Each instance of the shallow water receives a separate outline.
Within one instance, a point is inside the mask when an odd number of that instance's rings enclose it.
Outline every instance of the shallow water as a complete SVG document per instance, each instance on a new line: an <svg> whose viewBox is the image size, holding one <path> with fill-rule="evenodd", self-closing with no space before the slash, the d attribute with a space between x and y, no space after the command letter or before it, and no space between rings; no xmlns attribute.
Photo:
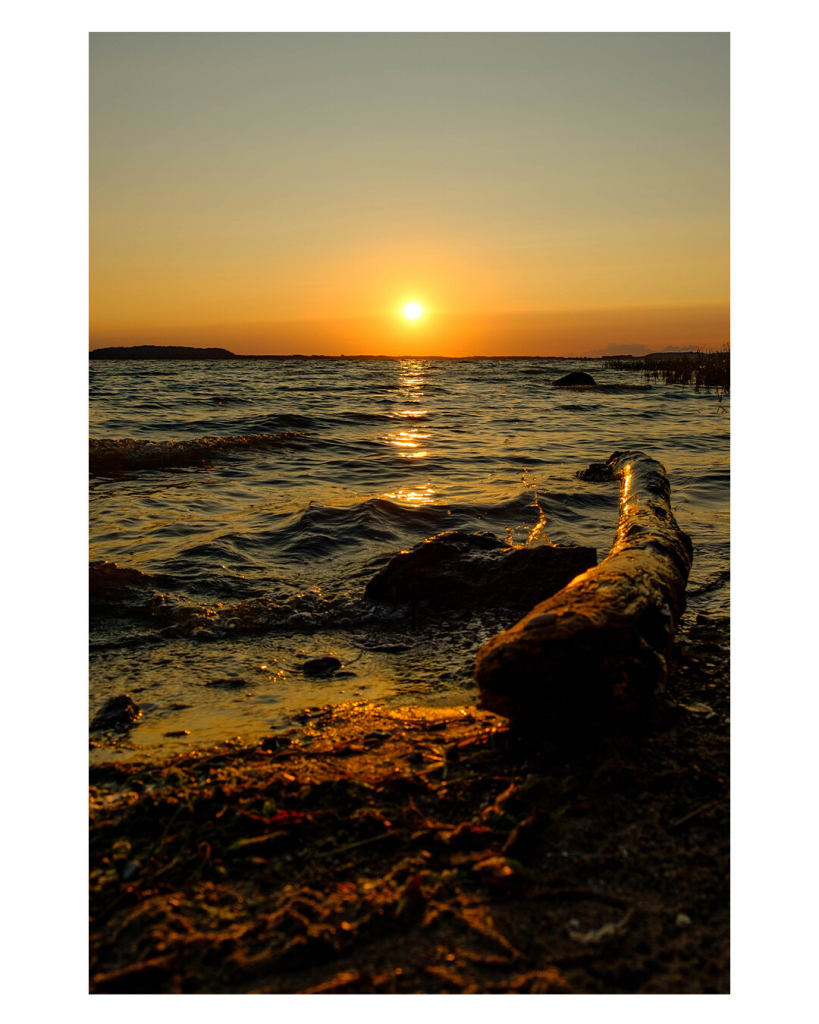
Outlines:
<svg viewBox="0 0 819 1024"><path fill-rule="evenodd" d="M602 363L540 360L404 360L90 361L91 561L106 560L162 577L152 589L164 596L151 619L93 615L91 631L91 712L110 696L129 691L143 709L143 719L122 747L122 757L164 754L241 735L248 740L285 726L304 707L362 698L389 704L459 704L474 701L471 677L476 647L519 616L506 613L407 618L400 610L374 608L361 600L365 584L391 555L445 529L489 530L516 543L572 543L594 546L600 560L608 554L617 520L617 487L577 481L575 471L618 450L639 449L663 461L671 481L673 513L693 540L695 557L689 584L689 608L727 613L729 596L729 421L727 397L667 384L644 388L641 374L603 369ZM350 674L321 679L306 677L298 667L306 658L333 652ZM576 368L592 373L601 388L556 390L550 382ZM134 443L99 446L97 439L133 439ZM244 684L212 685L222 678L243 679ZM111 757L111 747L100 747L94 757ZM164 734L182 729L190 735L172 739Z"/></svg>

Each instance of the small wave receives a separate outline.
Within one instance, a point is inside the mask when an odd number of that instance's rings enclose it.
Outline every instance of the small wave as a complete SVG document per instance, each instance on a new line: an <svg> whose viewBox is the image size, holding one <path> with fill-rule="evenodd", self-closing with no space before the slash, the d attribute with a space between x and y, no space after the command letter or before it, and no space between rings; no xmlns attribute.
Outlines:
<svg viewBox="0 0 819 1024"><path fill-rule="evenodd" d="M347 425L351 423L359 423L365 425L371 423L382 423L389 420L393 414L381 413L364 412L348 409L346 410L341 410L339 415L327 418L329 423Z"/></svg>
<svg viewBox="0 0 819 1024"><path fill-rule="evenodd" d="M89 643L89 653L93 654L113 650L119 650L123 648L133 648L160 642L164 639L159 633L150 632L139 634L124 634L112 639Z"/></svg>
<svg viewBox="0 0 819 1024"><path fill-rule="evenodd" d="M654 386L649 384L619 384L596 383L590 384L560 385L564 390L575 393L601 392L614 394L632 392L637 391L641 392L654 389Z"/></svg>
<svg viewBox="0 0 819 1024"><path fill-rule="evenodd" d="M243 600L227 605L193 604L175 600L167 595L155 595L147 607L150 616L158 626L162 627L161 634L167 637L188 637L195 640L208 641L227 636L283 630L290 632L311 633L319 629L352 629L376 626L388 626L403 618L403 610L375 607L364 601L362 595L343 592L326 598L319 587L286 596L268 595Z"/></svg>
<svg viewBox="0 0 819 1024"><path fill-rule="evenodd" d="M159 591L147 584L159 582L161 578L114 566L118 571L116 581L120 586L114 597L98 601L97 611L110 613L95 620L91 652L156 643L169 638L184 638L205 641L234 636L274 632L307 633L330 629L350 630L390 628L404 619L404 609L375 606L364 598L363 587L339 589L326 596L320 587L314 586L297 591L282 586L267 593L230 602L200 601L188 594ZM131 623L126 631L104 624L116 620L128 619ZM129 585L132 576L137 578L139 586ZM95 568L110 567L108 563L97 563ZM139 621L143 623L138 632L134 624ZM372 573L372 568L367 567L367 579Z"/></svg>
<svg viewBox="0 0 819 1024"><path fill-rule="evenodd" d="M303 437L300 432L275 433L162 441L127 439L92 439L89 443L89 467L92 473L116 472L193 465L207 461L214 455L267 447Z"/></svg>
<svg viewBox="0 0 819 1024"><path fill-rule="evenodd" d="M402 410L404 411L393 412L388 414L389 418L407 419L416 420L424 420L429 418L429 412L426 410Z"/></svg>
<svg viewBox="0 0 819 1024"><path fill-rule="evenodd" d="M248 404L248 399L236 395L212 394L199 399L200 403L213 404L221 406L227 405Z"/></svg>
<svg viewBox="0 0 819 1024"><path fill-rule="evenodd" d="M527 534L539 523L544 505L542 497L536 507L530 490L508 501L495 504L459 504L410 506L379 497L341 508L314 503L256 538L258 546L286 561L347 558L356 551L376 546L378 553L386 549L395 551L443 531L454 530L494 530L505 536L509 530L525 530Z"/></svg>
<svg viewBox="0 0 819 1024"><path fill-rule="evenodd" d="M689 599L705 595L719 590L727 585L730 581L730 570L722 570L713 575L709 580L699 586L689 587L687 591L687 596Z"/></svg>
<svg viewBox="0 0 819 1024"><path fill-rule="evenodd" d="M234 420L231 425L233 429L238 429L249 434L271 433L283 431L293 431L317 429L322 425L321 420L314 416L297 413L284 413L282 414L271 414Z"/></svg>

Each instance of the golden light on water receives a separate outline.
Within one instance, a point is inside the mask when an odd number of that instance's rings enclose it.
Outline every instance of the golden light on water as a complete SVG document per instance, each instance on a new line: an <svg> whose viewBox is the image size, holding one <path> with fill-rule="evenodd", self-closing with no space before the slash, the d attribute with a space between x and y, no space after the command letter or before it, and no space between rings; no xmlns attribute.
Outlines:
<svg viewBox="0 0 819 1024"><path fill-rule="evenodd" d="M424 311L422 306L417 302L413 301L406 304L403 309L403 313L406 318L410 320L417 320L423 315Z"/></svg>
<svg viewBox="0 0 819 1024"><path fill-rule="evenodd" d="M414 359L401 360L398 378L398 393L402 402L421 404L424 399L424 386L427 381L427 371L422 361ZM401 458L422 459L429 456L429 451L423 450L423 443L431 437L430 433L422 430L420 426L408 424L405 429L384 435L383 440L400 451L396 452ZM428 414L428 410L424 409L411 410L406 408L391 414L400 419L407 420L425 418Z"/></svg>
<svg viewBox="0 0 819 1024"><path fill-rule="evenodd" d="M414 489L410 490L401 489L384 494L383 497L390 500L407 504L416 507L433 504L435 499L435 492L430 485L423 485Z"/></svg>
<svg viewBox="0 0 819 1024"><path fill-rule="evenodd" d="M385 439L391 445L400 449L416 449L412 451L401 450L397 454L404 458L423 458L429 455L429 451L419 451L422 441L428 439L431 435L414 428L386 435Z"/></svg>

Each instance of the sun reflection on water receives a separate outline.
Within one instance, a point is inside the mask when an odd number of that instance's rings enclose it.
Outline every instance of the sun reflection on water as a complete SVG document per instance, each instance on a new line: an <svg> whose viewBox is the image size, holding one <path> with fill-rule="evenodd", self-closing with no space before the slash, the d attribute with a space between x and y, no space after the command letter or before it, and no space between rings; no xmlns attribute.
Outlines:
<svg viewBox="0 0 819 1024"><path fill-rule="evenodd" d="M423 395L423 388L427 381L428 372L421 360L404 360L399 365L398 387L400 396L406 402L415 404L421 402Z"/></svg>
<svg viewBox="0 0 819 1024"><path fill-rule="evenodd" d="M435 492L430 485L423 485L411 490L399 489L395 491L383 494L381 497L393 501L411 505L417 507L433 504L435 499Z"/></svg>
<svg viewBox="0 0 819 1024"><path fill-rule="evenodd" d="M431 434L422 432L415 427L405 430L384 435L384 440L392 446L401 450L397 453L400 457L409 458L422 458L428 456L430 452L417 450L421 448L421 442L429 438ZM414 449L409 451L404 449Z"/></svg>

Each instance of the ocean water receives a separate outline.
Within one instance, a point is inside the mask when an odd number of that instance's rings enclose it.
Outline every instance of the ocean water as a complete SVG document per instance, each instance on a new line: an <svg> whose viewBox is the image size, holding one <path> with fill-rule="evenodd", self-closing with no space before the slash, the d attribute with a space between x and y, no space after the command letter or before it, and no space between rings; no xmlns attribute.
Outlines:
<svg viewBox="0 0 819 1024"><path fill-rule="evenodd" d="M689 615L704 609L727 615L729 596L729 420L727 396L673 385L646 386L639 372L606 370L601 362L532 359L388 360L90 361L90 561L108 561L151 575L142 608L94 606L90 621L90 715L108 698L126 692L142 707L143 718L127 739L92 749L92 759L160 756L241 736L248 741L290 726L307 708L356 699L388 704L456 705L474 702L474 653L490 636L520 616L507 610L426 614L370 605L362 596L367 582L392 555L444 530L490 531L515 544L570 543L594 546L601 561L610 548L617 520L618 486L583 483L575 472L617 450L639 449L661 460L669 475L675 517L694 542L694 561L688 589ZM307 677L300 667L308 658L333 654L344 668L330 678ZM555 389L551 382L575 368L592 373L599 388Z"/></svg>

